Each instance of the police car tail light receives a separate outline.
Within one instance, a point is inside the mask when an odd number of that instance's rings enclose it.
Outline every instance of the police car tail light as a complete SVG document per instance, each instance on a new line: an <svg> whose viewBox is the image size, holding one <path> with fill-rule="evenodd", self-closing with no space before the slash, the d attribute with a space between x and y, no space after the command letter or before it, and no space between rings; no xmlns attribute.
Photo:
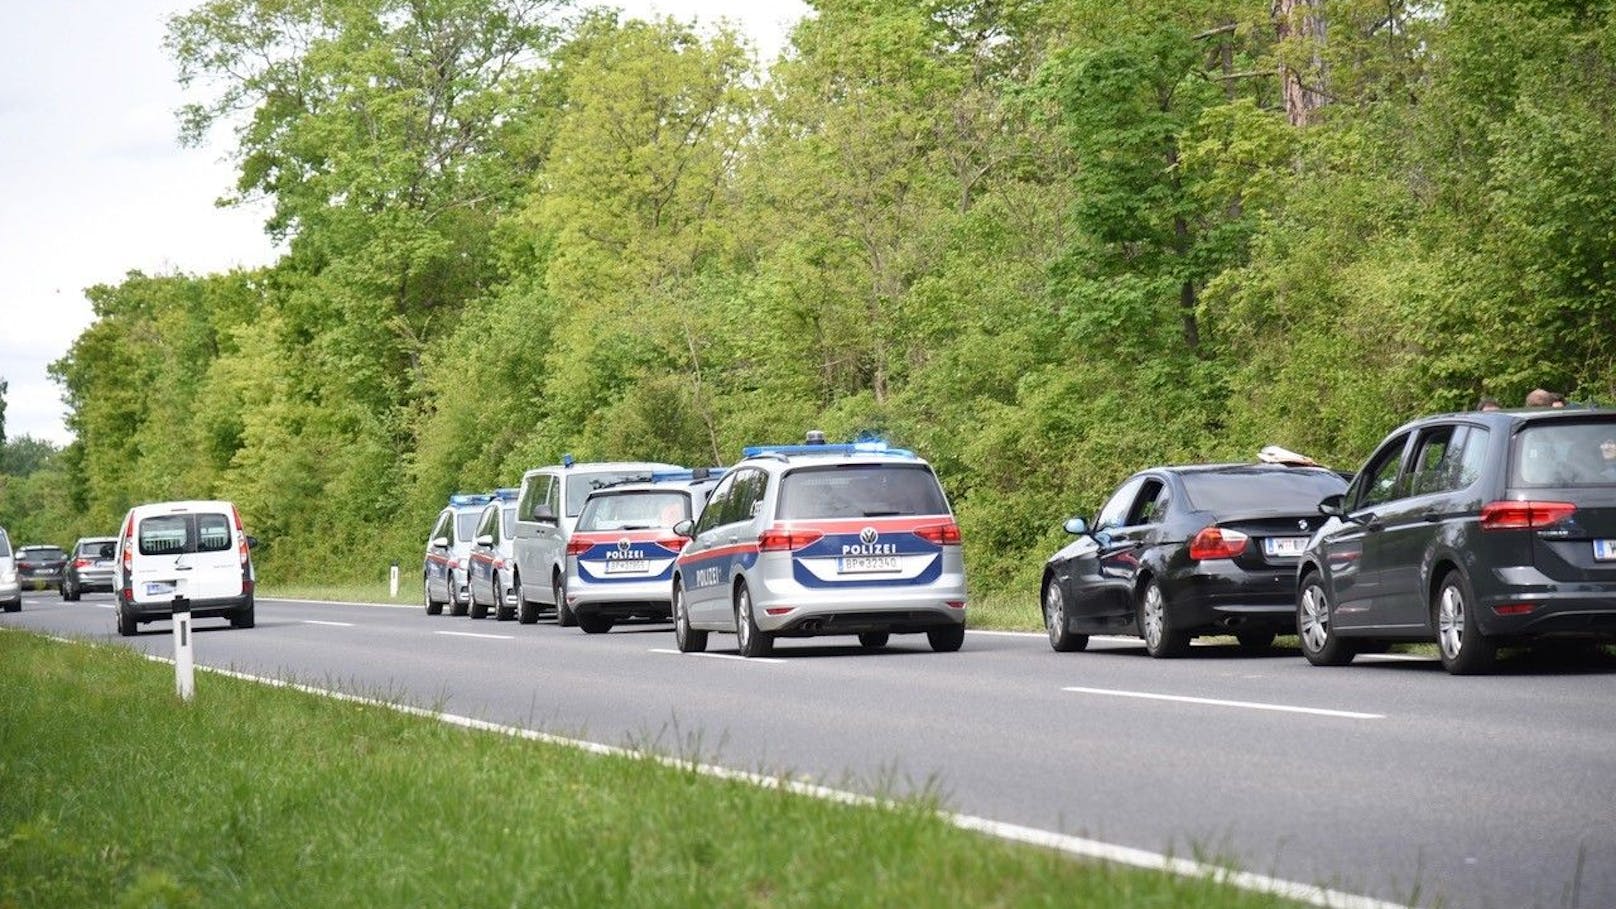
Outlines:
<svg viewBox="0 0 1616 909"><path fill-rule="evenodd" d="M591 541L584 539L573 538L568 541L566 548L566 554L569 556L580 556L587 552L594 545Z"/></svg>
<svg viewBox="0 0 1616 909"><path fill-rule="evenodd" d="M759 551L785 551L801 549L821 539L824 535L823 531L772 527L763 531L759 538Z"/></svg>
<svg viewBox="0 0 1616 909"><path fill-rule="evenodd" d="M1189 554L1192 560L1202 560L1232 558L1238 555L1245 549L1249 538L1245 533L1216 527L1207 527L1202 530L1191 540Z"/></svg>
<svg viewBox="0 0 1616 909"><path fill-rule="evenodd" d="M946 523L917 528L912 532L918 537L936 545L957 545L961 543L961 533L956 522L950 521Z"/></svg>
<svg viewBox="0 0 1616 909"><path fill-rule="evenodd" d="M1494 501L1483 506L1480 513L1480 526L1484 530L1539 529L1556 524L1572 517L1578 508L1573 503L1550 501L1506 501Z"/></svg>

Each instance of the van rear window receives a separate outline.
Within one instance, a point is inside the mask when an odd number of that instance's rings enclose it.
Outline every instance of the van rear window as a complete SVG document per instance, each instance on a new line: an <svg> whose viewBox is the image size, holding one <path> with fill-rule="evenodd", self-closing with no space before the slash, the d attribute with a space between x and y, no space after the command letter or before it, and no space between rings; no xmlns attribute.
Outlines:
<svg viewBox="0 0 1616 909"><path fill-rule="evenodd" d="M185 514L153 516L141 520L138 529L138 550L143 555L176 555L184 553L228 551L231 547L231 524L228 516L215 513L202 514Z"/></svg>
<svg viewBox="0 0 1616 909"><path fill-rule="evenodd" d="M1515 440L1510 469L1510 486L1584 487L1616 485L1616 421L1607 418L1574 421L1559 419L1530 424L1520 431Z"/></svg>
<svg viewBox="0 0 1616 909"><path fill-rule="evenodd" d="M949 512L941 487L931 470L921 465L876 465L866 464L803 468L788 473L782 483L776 518L784 520L854 518L898 516L945 515Z"/></svg>

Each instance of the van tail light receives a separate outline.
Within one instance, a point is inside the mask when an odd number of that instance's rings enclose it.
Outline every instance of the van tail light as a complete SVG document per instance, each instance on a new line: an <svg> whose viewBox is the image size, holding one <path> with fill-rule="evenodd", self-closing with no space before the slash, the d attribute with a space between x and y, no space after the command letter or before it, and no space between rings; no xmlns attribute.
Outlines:
<svg viewBox="0 0 1616 909"><path fill-rule="evenodd" d="M581 556L596 544L591 541L574 537L567 542L566 549L566 556Z"/></svg>
<svg viewBox="0 0 1616 909"><path fill-rule="evenodd" d="M1193 561L1233 558L1245 549L1249 539L1248 535L1238 531L1213 526L1202 529L1190 542L1189 555Z"/></svg>
<svg viewBox="0 0 1616 909"><path fill-rule="evenodd" d="M1575 503L1548 501L1517 501L1503 500L1489 503L1483 506L1480 513L1480 525L1483 530L1512 530L1545 528L1569 519L1577 510Z"/></svg>
<svg viewBox="0 0 1616 909"><path fill-rule="evenodd" d="M765 529L759 536L759 551L792 551L804 548L821 539L825 535L822 531L807 529L794 529L775 526Z"/></svg>
<svg viewBox="0 0 1616 909"><path fill-rule="evenodd" d="M249 562L249 548L242 522L237 509L232 505L232 512L238 543L238 557L244 571Z"/></svg>
<svg viewBox="0 0 1616 909"><path fill-rule="evenodd" d="M655 541L655 545L675 554L679 553L687 542L689 538L680 536L675 536L669 538Z"/></svg>
<svg viewBox="0 0 1616 909"><path fill-rule="evenodd" d="M916 528L913 532L915 536L927 541L936 545L959 545L962 539L960 530L957 523L952 520L947 523Z"/></svg>

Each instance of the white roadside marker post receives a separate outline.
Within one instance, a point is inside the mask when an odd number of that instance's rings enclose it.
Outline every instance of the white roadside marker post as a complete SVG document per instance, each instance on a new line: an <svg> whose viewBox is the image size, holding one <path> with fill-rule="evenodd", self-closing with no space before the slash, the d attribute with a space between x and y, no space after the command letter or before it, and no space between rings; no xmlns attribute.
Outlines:
<svg viewBox="0 0 1616 909"><path fill-rule="evenodd" d="M173 603L173 631L175 648L174 653L177 692L182 701L189 702L194 698L194 668L190 603L184 596L176 596Z"/></svg>
<svg viewBox="0 0 1616 909"><path fill-rule="evenodd" d="M390 569L390 597L396 599L398 595L399 585L399 566L397 562L393 562Z"/></svg>

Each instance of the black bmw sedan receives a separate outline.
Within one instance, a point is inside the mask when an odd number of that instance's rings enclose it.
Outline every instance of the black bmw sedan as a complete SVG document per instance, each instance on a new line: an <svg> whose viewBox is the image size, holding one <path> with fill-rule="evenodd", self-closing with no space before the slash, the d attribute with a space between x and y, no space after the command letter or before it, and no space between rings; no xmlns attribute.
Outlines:
<svg viewBox="0 0 1616 909"><path fill-rule="evenodd" d="M1325 520L1317 508L1322 498L1343 492L1348 484L1340 474L1322 467L1259 463L1151 467L1130 477L1111 496L1092 522L1073 517L1064 528L1078 538L1047 560L1041 593L1046 630L1055 651L1084 650L1092 633L1139 635L1153 658L1182 656L1197 635L1234 635L1243 647L1266 648L1278 633L1295 630L1295 577L1300 557L1315 529Z"/></svg>

